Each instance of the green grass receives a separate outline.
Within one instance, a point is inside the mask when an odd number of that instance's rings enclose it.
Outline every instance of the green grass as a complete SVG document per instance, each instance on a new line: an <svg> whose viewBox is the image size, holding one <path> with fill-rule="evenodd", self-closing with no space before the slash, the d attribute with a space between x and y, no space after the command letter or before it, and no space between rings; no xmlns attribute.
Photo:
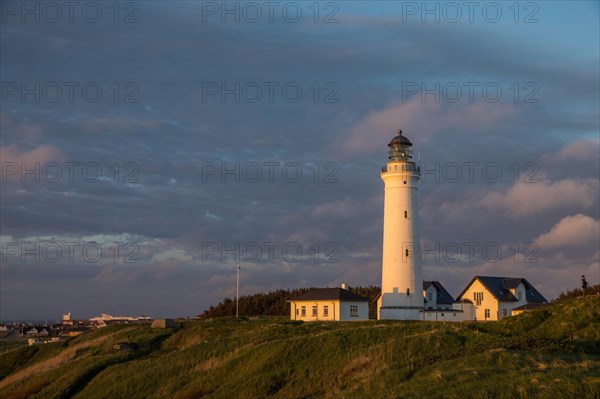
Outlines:
<svg viewBox="0 0 600 399"><path fill-rule="evenodd" d="M7 338L0 338L0 355L17 348L28 346L28 342L27 338L20 338L11 337Z"/></svg>
<svg viewBox="0 0 600 399"><path fill-rule="evenodd" d="M0 398L96 398L119 397L146 398L404 398L600 398L600 297L590 297L585 299L573 299L499 322L455 323L384 321L329 323L300 323L281 318L232 319L228 318L185 322L177 331L152 329L147 326L115 326L87 333L60 343L12 350L0 357ZM121 342L135 343L139 348L131 351L114 351L111 345Z"/></svg>

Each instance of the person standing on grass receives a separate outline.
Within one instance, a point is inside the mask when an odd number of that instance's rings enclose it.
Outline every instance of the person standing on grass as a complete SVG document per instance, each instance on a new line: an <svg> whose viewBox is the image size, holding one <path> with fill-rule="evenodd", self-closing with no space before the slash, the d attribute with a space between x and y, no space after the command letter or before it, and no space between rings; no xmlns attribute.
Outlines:
<svg viewBox="0 0 600 399"><path fill-rule="evenodd" d="M588 286L588 284L585 278L585 275L582 275L581 278L582 287L583 293L583 297L587 296L586 295L586 290Z"/></svg>

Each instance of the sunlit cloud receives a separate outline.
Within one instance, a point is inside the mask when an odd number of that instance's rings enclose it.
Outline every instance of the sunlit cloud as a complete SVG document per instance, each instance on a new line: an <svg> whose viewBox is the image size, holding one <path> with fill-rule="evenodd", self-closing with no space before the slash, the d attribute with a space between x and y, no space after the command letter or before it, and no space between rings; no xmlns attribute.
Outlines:
<svg viewBox="0 0 600 399"><path fill-rule="evenodd" d="M535 240L540 246L552 248L559 247L567 247L571 246L578 247L584 246L591 243L600 244L600 222L584 214L579 214L565 217L555 224L549 232L541 235Z"/></svg>

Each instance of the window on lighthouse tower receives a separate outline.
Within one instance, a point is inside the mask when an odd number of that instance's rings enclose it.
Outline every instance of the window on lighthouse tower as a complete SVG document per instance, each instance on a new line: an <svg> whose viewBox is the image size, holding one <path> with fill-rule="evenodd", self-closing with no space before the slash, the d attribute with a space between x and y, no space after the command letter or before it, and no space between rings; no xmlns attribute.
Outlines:
<svg viewBox="0 0 600 399"><path fill-rule="evenodd" d="M406 257L410 256L409 255L409 250L407 249L406 248L405 253Z"/></svg>
<svg viewBox="0 0 600 399"><path fill-rule="evenodd" d="M407 211L404 211L404 217L407 218Z"/></svg>

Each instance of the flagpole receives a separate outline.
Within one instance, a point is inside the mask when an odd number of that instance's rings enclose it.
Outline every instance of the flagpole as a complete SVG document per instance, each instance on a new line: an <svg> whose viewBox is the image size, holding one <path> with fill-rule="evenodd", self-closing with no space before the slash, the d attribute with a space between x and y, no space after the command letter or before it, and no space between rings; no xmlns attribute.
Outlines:
<svg viewBox="0 0 600 399"><path fill-rule="evenodd" d="M237 263L237 273L236 292L236 318L240 317L239 316L239 277L240 271L239 260Z"/></svg>

